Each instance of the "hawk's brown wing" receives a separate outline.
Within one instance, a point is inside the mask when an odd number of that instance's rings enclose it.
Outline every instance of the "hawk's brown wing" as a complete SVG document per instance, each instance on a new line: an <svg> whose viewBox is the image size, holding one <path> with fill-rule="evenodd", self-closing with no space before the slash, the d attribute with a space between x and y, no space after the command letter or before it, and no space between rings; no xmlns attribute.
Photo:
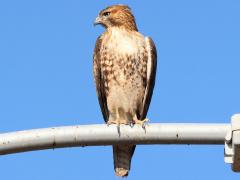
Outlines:
<svg viewBox="0 0 240 180"><path fill-rule="evenodd" d="M109 115L109 111L107 105L106 93L105 90L104 85L104 81L103 76L101 72L101 57L100 50L102 41L100 37L97 38L99 39L97 39L94 51L94 58L93 56L94 62L94 76L96 87L98 98L102 113L103 117L106 123L108 121Z"/></svg>
<svg viewBox="0 0 240 180"><path fill-rule="evenodd" d="M147 62L147 72L146 85L142 108L140 112L140 118L141 120L145 119L147 114L148 110L150 104L153 91L155 83L155 79L157 66L157 51L155 45L153 41L150 37L147 37L145 38L147 51L148 55L144 57L148 57Z"/></svg>

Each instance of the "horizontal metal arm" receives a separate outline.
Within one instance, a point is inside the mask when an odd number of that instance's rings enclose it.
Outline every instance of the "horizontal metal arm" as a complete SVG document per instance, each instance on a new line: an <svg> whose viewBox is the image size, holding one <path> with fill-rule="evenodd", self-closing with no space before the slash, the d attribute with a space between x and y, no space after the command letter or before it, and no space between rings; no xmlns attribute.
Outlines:
<svg viewBox="0 0 240 180"><path fill-rule="evenodd" d="M120 125L120 129L115 125L108 126L104 124L98 125L86 125L72 126L37 129L22 131L0 134L0 155L29 151L45 149L68 147L81 146L110 145L123 143L121 144L224 144L226 133L232 129L230 124L163 124L150 124L146 125L145 129L138 125L131 127L127 125Z"/></svg>

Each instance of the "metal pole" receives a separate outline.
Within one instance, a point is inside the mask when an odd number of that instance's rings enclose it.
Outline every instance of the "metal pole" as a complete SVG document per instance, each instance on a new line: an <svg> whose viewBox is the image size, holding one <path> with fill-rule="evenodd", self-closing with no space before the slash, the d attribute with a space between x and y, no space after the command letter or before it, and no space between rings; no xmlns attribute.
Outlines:
<svg viewBox="0 0 240 180"><path fill-rule="evenodd" d="M169 124L161 123L163 124L148 124L144 129L138 125L131 127L127 125L120 125L120 132L118 131L117 126L113 125L108 126L104 124L98 125L83 125L75 126L57 127L13 132L0 134L0 155L45 149L80 146L88 146L121 144L224 144L226 133L231 130L231 124Z"/></svg>

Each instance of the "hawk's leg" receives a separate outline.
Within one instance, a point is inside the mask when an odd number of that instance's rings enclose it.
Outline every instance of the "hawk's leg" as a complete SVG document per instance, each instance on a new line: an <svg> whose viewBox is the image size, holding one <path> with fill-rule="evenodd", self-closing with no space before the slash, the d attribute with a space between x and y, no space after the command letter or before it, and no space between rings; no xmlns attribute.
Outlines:
<svg viewBox="0 0 240 180"><path fill-rule="evenodd" d="M107 121L107 125L116 124L117 124L117 121L112 119Z"/></svg>
<svg viewBox="0 0 240 180"><path fill-rule="evenodd" d="M121 124L128 125L129 124L128 120L121 118L119 113L119 109L117 107L116 111L115 116L116 114L116 118L112 118L108 120L107 125L115 124L119 126Z"/></svg>
<svg viewBox="0 0 240 180"><path fill-rule="evenodd" d="M116 109L116 114L115 112L116 117L112 118L109 119L107 123L108 126L112 124L116 124L117 125L117 129L119 137L120 137L120 124L124 124L125 125L129 124L127 120L120 117L119 110L120 109Z"/></svg>
<svg viewBox="0 0 240 180"><path fill-rule="evenodd" d="M134 124L138 124L142 126L144 129L146 124L146 123L150 121L146 118L142 120L139 120L136 115L133 117L133 122Z"/></svg>
<svg viewBox="0 0 240 180"><path fill-rule="evenodd" d="M115 119L109 119L107 123L108 126L112 124L115 124L119 126L121 124L129 125L127 124L129 124L127 120L119 118L120 119L117 118Z"/></svg>
<svg viewBox="0 0 240 180"><path fill-rule="evenodd" d="M113 119L115 120L111 119L113 120L108 120L107 123L107 125L115 124L118 125L122 124L127 125L129 124L127 120L123 119Z"/></svg>

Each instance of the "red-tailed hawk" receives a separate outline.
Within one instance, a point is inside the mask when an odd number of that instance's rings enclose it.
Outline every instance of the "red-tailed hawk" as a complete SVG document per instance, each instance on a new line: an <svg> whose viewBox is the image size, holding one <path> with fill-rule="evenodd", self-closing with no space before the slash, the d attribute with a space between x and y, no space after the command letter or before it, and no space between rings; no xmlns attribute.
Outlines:
<svg viewBox="0 0 240 180"><path fill-rule="evenodd" d="M154 43L150 37L145 37L139 33L135 21L135 19L129 7L124 5L113 5L101 11L95 21L95 24L100 24L106 28L106 30L97 40L94 55L94 75L99 102L105 122L109 124L142 124L148 119L145 119L150 103L155 82L156 69L157 65L157 55ZM116 176L127 176L130 169L131 159L134 153L135 145L114 145L113 147L114 165Z"/></svg>

